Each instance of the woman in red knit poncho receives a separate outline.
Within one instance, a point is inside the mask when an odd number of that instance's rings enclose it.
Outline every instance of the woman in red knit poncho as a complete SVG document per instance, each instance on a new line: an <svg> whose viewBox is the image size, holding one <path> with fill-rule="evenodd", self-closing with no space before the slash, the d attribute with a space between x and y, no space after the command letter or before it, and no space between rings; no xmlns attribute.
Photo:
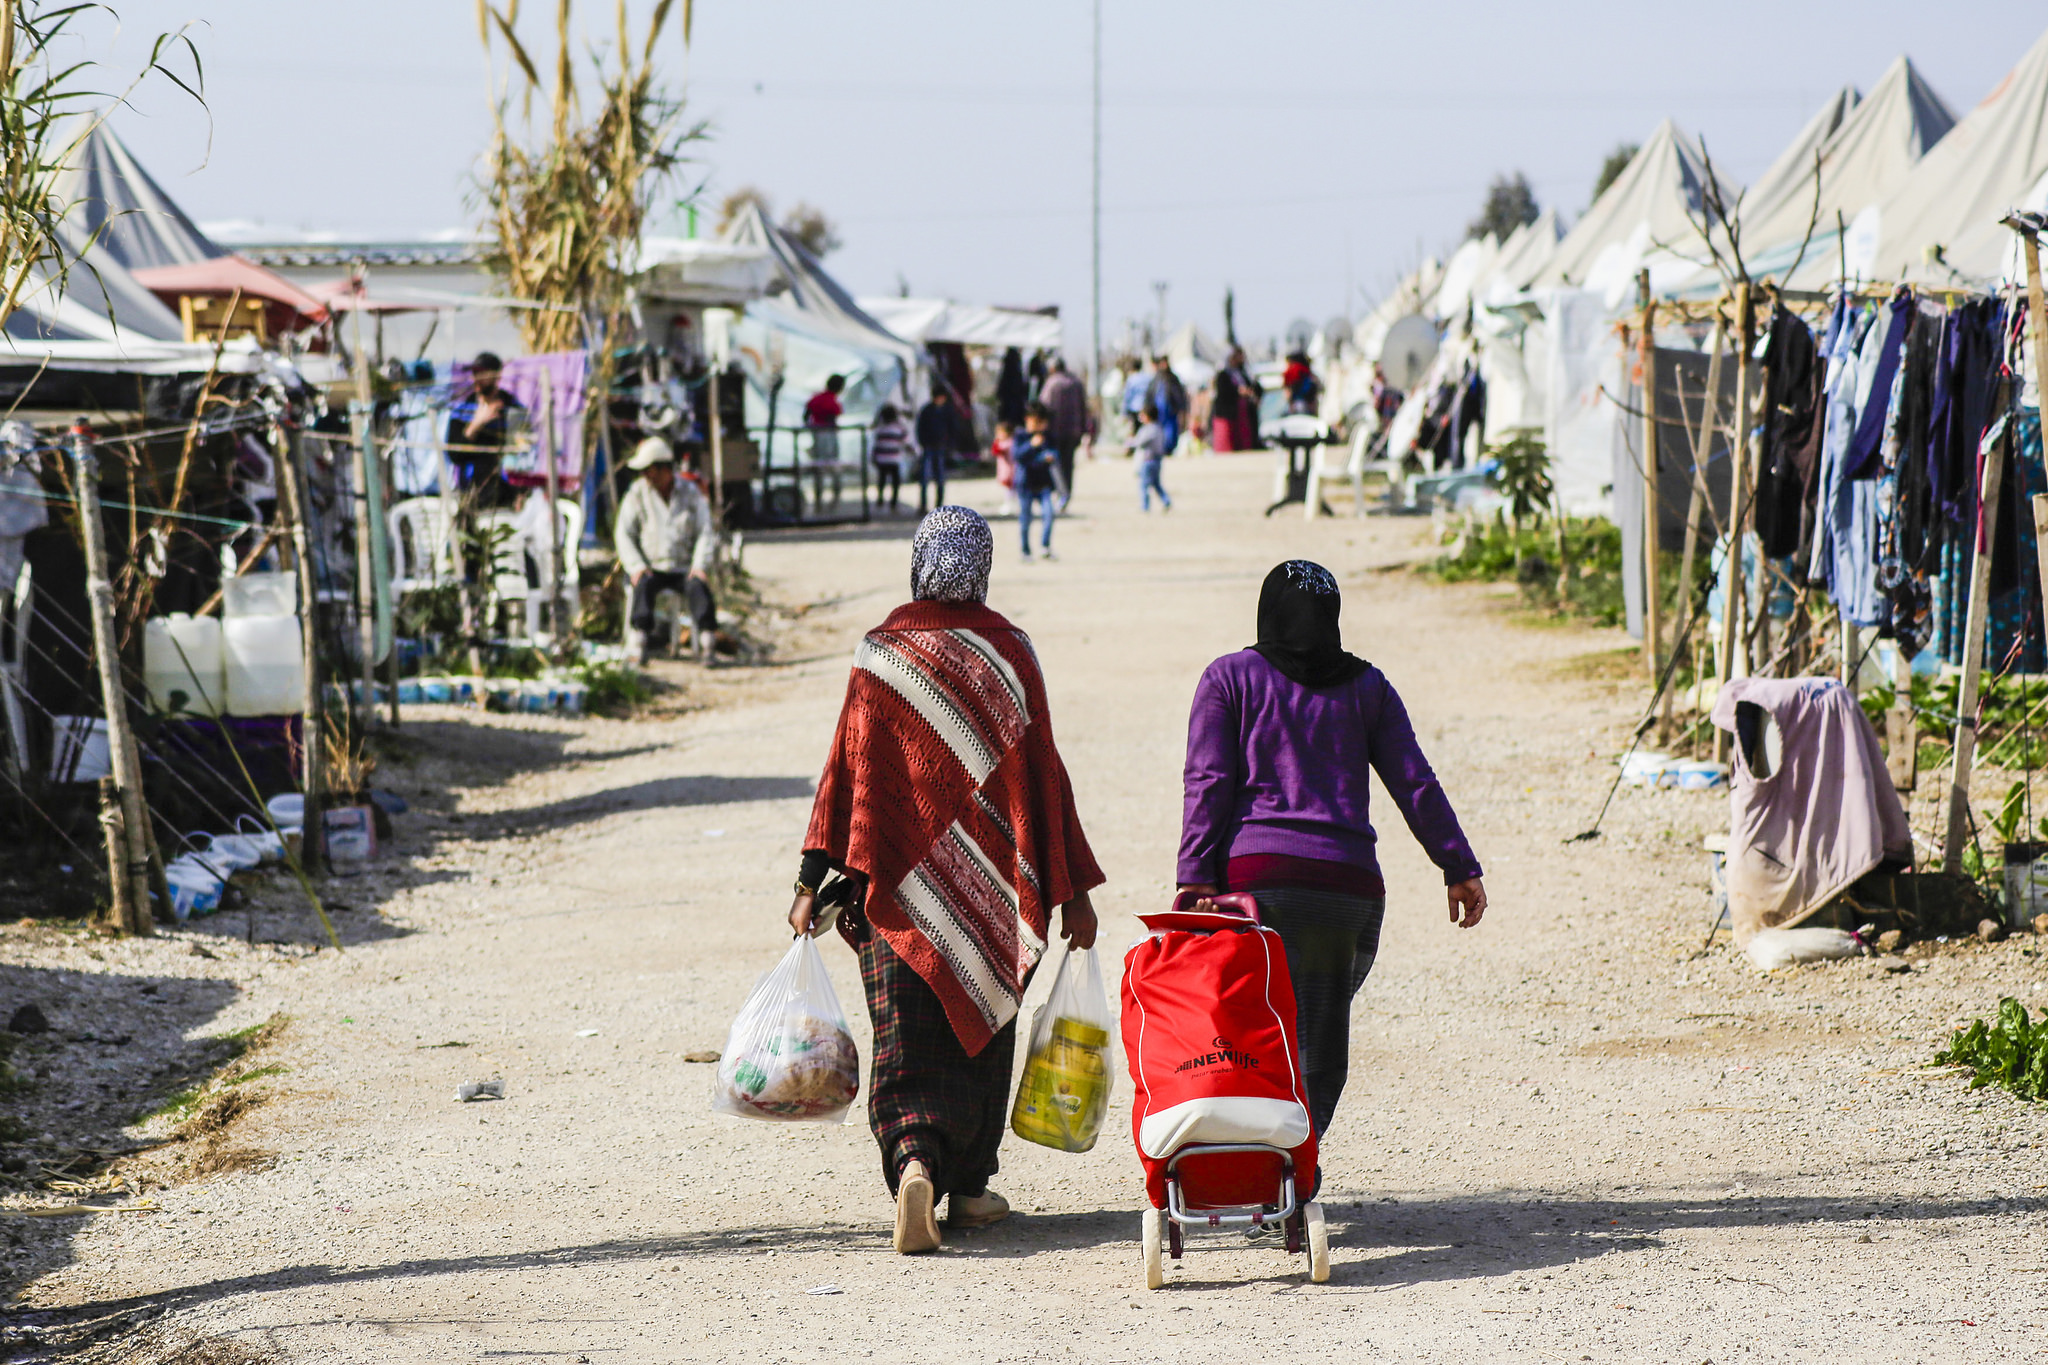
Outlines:
<svg viewBox="0 0 2048 1365"><path fill-rule="evenodd" d="M936 1199L950 1195L949 1219L955 1227L989 1224L1008 1214L1008 1203L988 1189L1006 1119L1018 1006L1030 973L1047 947L1051 908L1061 907L1061 935L1082 949L1093 945L1097 921L1087 892L1104 881L1075 813L1071 784L1053 740L1042 677L1027 635L985 605L994 542L985 520L969 509L947 504L923 519L912 544L913 601L893 611L856 649L844 707L820 783L789 920L799 933L812 927L816 892L828 868L851 878L859 890L839 929L858 952L875 1038L868 1111L897 1208L894 1244L904 1254L937 1249Z"/></svg>

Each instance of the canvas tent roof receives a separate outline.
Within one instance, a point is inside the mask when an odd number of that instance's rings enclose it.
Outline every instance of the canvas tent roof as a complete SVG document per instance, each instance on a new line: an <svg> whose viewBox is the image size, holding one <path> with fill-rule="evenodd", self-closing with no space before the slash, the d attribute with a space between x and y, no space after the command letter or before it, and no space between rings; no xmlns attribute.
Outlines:
<svg viewBox="0 0 2048 1365"><path fill-rule="evenodd" d="M1801 281L1818 284L1839 275L1842 250L1837 222L1853 222L1864 210L1904 183L1926 152L1940 142L1955 124L1955 116L1909 60L1902 56L1891 65L1868 97L1858 102L1820 146L1821 168L1817 218L1815 213L1814 148L1806 144L1806 131L1745 197L1740 213L1747 262L1753 276L1782 275L1791 270Z"/></svg>
<svg viewBox="0 0 2048 1365"><path fill-rule="evenodd" d="M1439 319L1448 321L1462 314L1475 296L1476 286L1488 275L1502 248L1501 242L1491 233L1469 238L1454 252L1445 266L1443 276L1430 309Z"/></svg>
<svg viewBox="0 0 2048 1365"><path fill-rule="evenodd" d="M643 296L678 302L736 307L764 295L776 276L776 261L765 248L727 241L656 236L641 238L635 286Z"/></svg>
<svg viewBox="0 0 2048 1365"><path fill-rule="evenodd" d="M1708 254L1696 224L1702 211L1708 178L1704 154L1694 140L1666 119L1567 235L1532 282L1533 287L1572 285L1603 293L1612 307L1628 294L1637 270L1649 267L1654 289L1694 273ZM1736 187L1723 180L1722 192L1732 201Z"/></svg>
<svg viewBox="0 0 2048 1365"><path fill-rule="evenodd" d="M1935 285L1992 284L2013 269L2017 238L2000 221L2012 207L2048 212L2048 33L2042 35L1994 90L1923 156L1902 181L1850 226L1848 248L1850 272L1872 280L1906 280ZM1928 259L1936 247L1941 259Z"/></svg>
<svg viewBox="0 0 2048 1365"><path fill-rule="evenodd" d="M1477 283L1474 295L1483 301L1494 301L1524 289L1550 259L1564 234L1555 208L1545 210L1534 220L1516 229L1501 245L1490 266Z"/></svg>
<svg viewBox="0 0 2048 1365"><path fill-rule="evenodd" d="M725 232L723 241L764 250L773 259L778 292L748 305L744 316L733 328L734 348L751 366L765 391L767 374L780 360L784 382L776 421L783 425L799 417L802 403L834 372L847 377L847 407L873 406L891 395L907 391L919 360L919 350L886 329L864 310L802 245L768 221L757 204L749 203Z"/></svg>
<svg viewBox="0 0 2048 1365"><path fill-rule="evenodd" d="M1063 342L1059 317L1037 312L958 303L940 298L863 297L858 301L861 308L896 336L915 343L945 342L998 348L1017 347L1022 350L1058 350Z"/></svg>
<svg viewBox="0 0 2048 1365"><path fill-rule="evenodd" d="M52 192L68 207L66 224L150 289L167 294L241 294L284 305L309 319L323 316L319 302L277 274L226 251L207 237L160 187L104 121L88 131L71 163L57 178Z"/></svg>

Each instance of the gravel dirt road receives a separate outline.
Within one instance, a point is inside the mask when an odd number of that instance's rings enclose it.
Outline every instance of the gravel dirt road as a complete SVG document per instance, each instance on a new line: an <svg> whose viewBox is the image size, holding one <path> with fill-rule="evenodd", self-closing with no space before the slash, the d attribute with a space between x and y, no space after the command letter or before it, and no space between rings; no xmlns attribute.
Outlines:
<svg viewBox="0 0 2048 1365"><path fill-rule="evenodd" d="M1453 1361L2022 1360L2048 1355L2048 1125L2041 1110L1922 1069L1949 1028L2009 995L2048 1005L2034 940L1758 975L1721 946L1693 958L1706 925L1700 834L1726 821L1722 797L1624 790L1596 843L1564 844L1595 812L1644 688L1613 660L1619 635L1521 620L1499 589L1439 587L1400 568L1426 551L1426 526L1406 519L1260 519L1271 467L1263 458L1172 463L1173 514L1140 517L1124 465L1089 465L1055 564L1020 565L1003 521L992 602L1033 634L1086 825L1105 869L1103 947L1119 954L1170 891L1186 701L1202 665L1249 640L1258 579L1279 557L1314 556L1341 575L1347 643L1391 675L1485 863L1493 909L1475 932L1447 925L1441 879L1380 807L1390 909L1380 960L1355 1009L1351 1084L1324 1153L1336 1270L1320 1287L1275 1249L1200 1237L1164 1291L1143 1291L1126 1079L1103 1142L1079 1157L1008 1140L998 1182L1018 1213L922 1259L889 1252L887 1201L866 1127L750 1124L709 1113L711 1069L683 1055L718 1046L745 991L780 955L795 853L856 636L906 595L908 525L752 543L746 563L784 603L816 603L785 631L777 666L716 672L696 690L715 705L651 720L562 722L416 711L405 725L411 760L383 773L419 805L386 872L337 884L347 953L240 943L238 921L112 946L16 931L0 941L16 990L39 989L58 1036L81 1033L124 977L159 982L172 1044L290 1015L233 1140L277 1160L156 1190L161 1211L77 1220L13 1306L18 1325L93 1320L118 1329L102 1359L326 1362L579 1361L1386 1359ZM868 1034L852 955L833 941L825 953L865 1054ZM455 1103L459 1083L502 1076L503 1102Z"/></svg>

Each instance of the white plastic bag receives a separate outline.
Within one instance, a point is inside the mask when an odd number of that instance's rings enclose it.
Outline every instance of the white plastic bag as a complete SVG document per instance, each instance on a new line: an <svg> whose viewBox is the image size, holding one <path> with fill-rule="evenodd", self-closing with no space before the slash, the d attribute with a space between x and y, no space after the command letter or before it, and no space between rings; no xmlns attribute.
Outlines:
<svg viewBox="0 0 2048 1365"><path fill-rule="evenodd" d="M1774 929L1762 929L1752 935L1745 947L1745 953L1758 969L1766 972L1797 963L1842 959L1868 953L1868 949L1860 936L1852 932L1829 928Z"/></svg>
<svg viewBox="0 0 2048 1365"><path fill-rule="evenodd" d="M1070 949L1063 959L1050 996L1034 1020L1027 1060L1011 1116L1012 1131L1021 1138L1063 1151L1084 1152L1092 1149L1105 1119L1112 1082L1108 1045L1114 1022L1103 985L1099 961L1095 949Z"/></svg>
<svg viewBox="0 0 2048 1365"><path fill-rule="evenodd" d="M719 1064L712 1105L715 1112L762 1120L832 1122L840 1120L859 1090L859 1057L814 938L802 934L777 966L761 977L736 1017Z"/></svg>

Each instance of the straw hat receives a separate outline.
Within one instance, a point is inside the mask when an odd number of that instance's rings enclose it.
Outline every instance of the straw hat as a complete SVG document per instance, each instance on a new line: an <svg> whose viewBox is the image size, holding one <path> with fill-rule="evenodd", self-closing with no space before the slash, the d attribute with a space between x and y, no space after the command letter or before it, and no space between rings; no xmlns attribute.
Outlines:
<svg viewBox="0 0 2048 1365"><path fill-rule="evenodd" d="M674 463L676 458L672 446L661 437L649 436L639 443L627 465L630 471L642 471L658 463Z"/></svg>

